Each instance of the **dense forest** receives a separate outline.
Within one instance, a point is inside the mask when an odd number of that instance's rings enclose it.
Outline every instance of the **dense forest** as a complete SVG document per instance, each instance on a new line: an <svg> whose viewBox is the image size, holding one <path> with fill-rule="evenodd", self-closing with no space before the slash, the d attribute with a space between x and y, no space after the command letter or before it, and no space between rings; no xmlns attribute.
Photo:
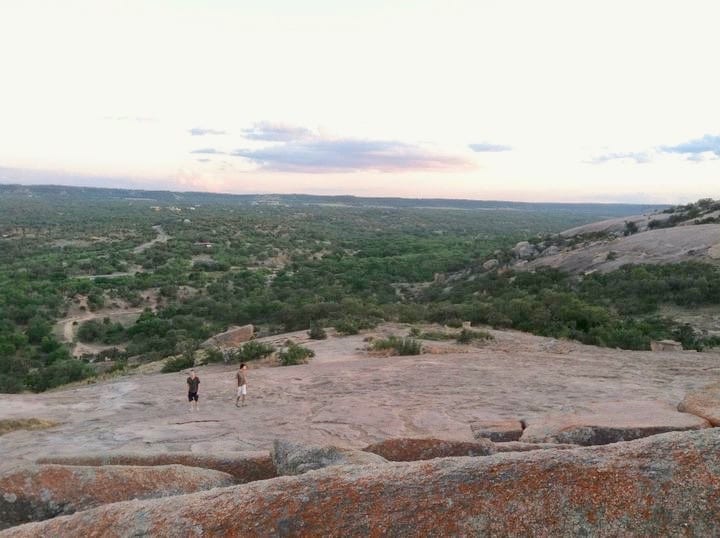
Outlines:
<svg viewBox="0 0 720 538"><path fill-rule="evenodd" d="M649 207L622 205L521 204L505 202L379 199L301 196L241 196L194 193L166 193L58 187L0 186L0 392L42 390L93 375L93 361L111 356L121 366L125 360L148 361L184 353L229 325L252 323L265 335L320 326L368 327L382 320L459 324L462 320L499 327L509 327L601 345L645 349L653 338L674 337L697 349L712 342L694 329L659 316L658 308L666 303L683 306L720 304L720 276L714 267L696 264L676 267L628 267L614 274L578 278L552 271L528 273L494 272L447 282L444 275L460 274L519 241L605 218L636 214Z"/></svg>

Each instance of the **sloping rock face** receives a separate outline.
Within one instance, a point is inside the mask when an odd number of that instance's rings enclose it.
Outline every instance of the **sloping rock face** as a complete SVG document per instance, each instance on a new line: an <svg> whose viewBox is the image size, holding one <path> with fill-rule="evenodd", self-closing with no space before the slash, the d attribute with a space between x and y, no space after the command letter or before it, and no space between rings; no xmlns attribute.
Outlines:
<svg viewBox="0 0 720 538"><path fill-rule="evenodd" d="M656 401L627 401L625 402L607 402L594 405L592 411L551 415L529 421L520 440L524 442L537 443L565 443L585 446L606 444L637 439L671 431L682 431L702 429L710 427L710 423L706 420L696 416L679 412L668 403Z"/></svg>
<svg viewBox="0 0 720 538"><path fill-rule="evenodd" d="M453 458L370 467L330 468L313 473L172 498L118 503L46 522L29 524L5 532L7 537L26 538L41 536L329 536L583 536L604 537L627 536L716 536L720 523L720 435L714 429L693 432L671 433L629 443L570 450L544 450L527 453L501 454L483 458Z"/></svg>
<svg viewBox="0 0 720 538"><path fill-rule="evenodd" d="M243 326L235 326L230 328L226 331L218 334L212 337L200 344L200 348L217 347L236 347L252 339L254 335L254 325L245 325Z"/></svg>
<svg viewBox="0 0 720 538"><path fill-rule="evenodd" d="M116 466L92 467L49 465L31 465L13 469L0 475L0 529L27 522L44 520L62 514L68 514L109 503L133 499L144 499L188 493L231 485L235 482L230 475L216 471L175 465L156 467Z"/></svg>
<svg viewBox="0 0 720 538"><path fill-rule="evenodd" d="M714 383L694 392L688 393L678 406L679 411L699 416L709 421L712 425L716 427L720 426L720 383Z"/></svg>
<svg viewBox="0 0 720 538"><path fill-rule="evenodd" d="M516 420L508 420L504 421L479 421L475 422L470 425L474 439L489 439L495 442L501 442L518 441L523 433L523 427L521 422Z"/></svg>
<svg viewBox="0 0 720 538"><path fill-rule="evenodd" d="M108 465L124 465L147 466L169 465L176 464L215 470L232 475L237 483L243 483L272 478L277 476L274 465L268 452L245 452L202 454L190 452L174 452L158 454L126 453L107 453L99 455L81 455L65 457L43 458L38 460L38 463L50 463L68 465L99 466Z"/></svg>
<svg viewBox="0 0 720 538"><path fill-rule="evenodd" d="M402 438L398 439L390 439L368 446L362 450L376 454L390 461L399 462L416 461L450 457L467 456L485 456L495 453L493 442L485 440L475 442L447 441L436 439L423 439Z"/></svg>
<svg viewBox="0 0 720 538"><path fill-rule="evenodd" d="M330 446L320 446L300 444L281 440L275 440L271 454L272 460L279 475L296 475L330 466L347 465L363 465L386 464L387 460L378 455L356 450L346 449Z"/></svg>

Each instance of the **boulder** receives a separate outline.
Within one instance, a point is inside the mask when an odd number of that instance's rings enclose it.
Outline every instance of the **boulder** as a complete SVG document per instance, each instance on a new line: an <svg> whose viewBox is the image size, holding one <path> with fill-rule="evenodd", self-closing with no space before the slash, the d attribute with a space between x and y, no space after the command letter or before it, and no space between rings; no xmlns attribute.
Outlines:
<svg viewBox="0 0 720 538"><path fill-rule="evenodd" d="M302 444L281 440L275 440L271 454L272 460L279 475L296 475L330 466L349 465L365 465L384 464L388 461L375 454L356 450L340 448L333 446L321 446Z"/></svg>
<svg viewBox="0 0 720 538"><path fill-rule="evenodd" d="M243 483L272 478L277 476L274 465L268 452L227 452L208 454L204 454L189 452L177 452L154 454L150 454L126 452L92 454L63 457L40 458L37 463L50 463L68 465L99 466L106 465L123 465L152 466L176 464L215 470L232 475L237 483Z"/></svg>
<svg viewBox="0 0 720 538"><path fill-rule="evenodd" d="M471 431L475 439L488 439L494 442L499 442L518 441L523 433L523 426L521 422L517 420L498 420L496 421L477 421L470 424Z"/></svg>
<svg viewBox="0 0 720 538"><path fill-rule="evenodd" d="M678 410L684 413L689 413L702 418L710 422L714 427L720 427L720 382L706 386L699 390L688 393L678 406Z"/></svg>
<svg viewBox="0 0 720 538"><path fill-rule="evenodd" d="M672 431L681 431L701 429L710 427L710 423L706 420L695 416L679 412L670 404L658 401L621 401L597 403L590 410L550 415L529 420L520 440L524 442L541 443L566 443L586 446L612 443L631 440Z"/></svg>
<svg viewBox="0 0 720 538"><path fill-rule="evenodd" d="M38 536L265 536L583 536L716 536L720 525L720 436L715 429L690 432L676 432L627 443L570 450L544 450L522 453L500 454L482 458L451 458L363 467L332 467L303 475L256 482L241 486L154 500L121 502L65 517L18 527L5 532L8 538L34 538Z"/></svg>
<svg viewBox="0 0 720 538"><path fill-rule="evenodd" d="M388 460L393 462L427 460L431 459L462 456L485 456L495 453L493 443L484 439L476 442L450 441L435 439L394 438L373 444L363 449L364 451L376 454Z"/></svg>
<svg viewBox="0 0 720 538"><path fill-rule="evenodd" d="M515 257L521 259L528 259L536 256L538 252L534 245L533 245L527 241L520 241L512 248L512 252Z"/></svg>
<svg viewBox="0 0 720 538"><path fill-rule="evenodd" d="M487 271L493 270L499 266L499 261L496 259L491 259L489 260L488 260L482 264L483 269Z"/></svg>
<svg viewBox="0 0 720 538"><path fill-rule="evenodd" d="M250 340L254 337L254 326L250 324L248 325L231 327L226 331L213 336L200 344L201 348L217 347L221 348L236 347L240 346L241 344Z"/></svg>
<svg viewBox="0 0 720 538"><path fill-rule="evenodd" d="M0 529L31 521L38 521L99 506L104 504L133 499L144 499L188 493L235 484L233 478L226 473L177 465L153 467L123 466L111 466L97 467L29 464L0 474Z"/></svg>

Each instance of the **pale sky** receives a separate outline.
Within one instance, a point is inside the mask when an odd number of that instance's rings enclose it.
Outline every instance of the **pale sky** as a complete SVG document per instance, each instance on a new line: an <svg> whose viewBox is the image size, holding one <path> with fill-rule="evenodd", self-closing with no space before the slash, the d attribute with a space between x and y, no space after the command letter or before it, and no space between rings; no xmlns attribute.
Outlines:
<svg viewBox="0 0 720 538"><path fill-rule="evenodd" d="M420 1L264 0L48 0L0 0L0 182L45 183L244 193L302 193L554 201L600 201L681 202L720 195L720 31L720 4L715 0Z"/></svg>

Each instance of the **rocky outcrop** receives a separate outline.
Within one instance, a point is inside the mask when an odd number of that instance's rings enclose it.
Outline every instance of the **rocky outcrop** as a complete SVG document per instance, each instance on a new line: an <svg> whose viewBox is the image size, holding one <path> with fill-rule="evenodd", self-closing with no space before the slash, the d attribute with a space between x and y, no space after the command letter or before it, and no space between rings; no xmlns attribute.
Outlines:
<svg viewBox="0 0 720 538"><path fill-rule="evenodd" d="M94 455L80 455L64 457L40 458L37 463L51 463L67 465L99 466L106 465L123 465L152 466L176 464L215 470L232 475L237 483L243 483L272 478L277 476L274 465L268 452L234 452L205 454L189 452L176 452L156 454L128 453L121 453L117 452Z"/></svg>
<svg viewBox="0 0 720 538"><path fill-rule="evenodd" d="M373 444L363 449L364 451L379 455L389 461L399 462L416 461L459 456L485 456L495 453L493 443L487 440L480 440L476 442L450 441L432 439L395 438Z"/></svg>
<svg viewBox="0 0 720 538"><path fill-rule="evenodd" d="M495 442L499 442L518 441L523 433L523 426L521 422L517 420L499 420L497 421L478 421L471 423L470 428L475 439L488 439Z"/></svg>
<svg viewBox="0 0 720 538"><path fill-rule="evenodd" d="M483 269L487 271L489 271L495 269L499 266L499 260L493 258L486 261L482 264Z"/></svg>
<svg viewBox="0 0 720 538"><path fill-rule="evenodd" d="M92 467L52 465L27 465L0 474L0 529L31 521L38 521L110 503L133 499L146 499L188 493L231 485L235 482L230 475L221 472L177 465L154 467L116 466Z"/></svg>
<svg viewBox="0 0 720 538"><path fill-rule="evenodd" d="M521 241L516 244L511 250L514 257L521 259L530 259L538 254L536 247L527 241Z"/></svg>
<svg viewBox="0 0 720 538"><path fill-rule="evenodd" d="M384 464L388 461L375 454L361 451L341 448L333 446L321 446L302 444L281 440L276 440L271 451L272 460L279 475L296 475L330 466L347 465L363 465Z"/></svg>
<svg viewBox="0 0 720 538"><path fill-rule="evenodd" d="M541 442L574 444L586 446L612 443L631 440L672 431L696 430L710 427L710 423L706 420L696 416L679 412L668 403L656 401L625 401L621 402L607 402L595 404L590 410L571 413L561 413L530 420L520 439L524 442L536 443Z"/></svg>
<svg viewBox="0 0 720 538"><path fill-rule="evenodd" d="M241 346L239 345L250 340L254 337L254 325L245 325L243 326L236 326L230 327L227 331L218 334L212 337L200 344L201 348L217 347L224 348Z"/></svg>
<svg viewBox="0 0 720 538"><path fill-rule="evenodd" d="M715 427L720 427L720 383L714 383L699 390L688 393L678 406L678 410L682 412L698 416L708 421Z"/></svg>
<svg viewBox="0 0 720 538"><path fill-rule="evenodd" d="M543 450L526 453L500 454L482 458L454 458L353 468L333 467L312 473L171 498L118 503L66 517L22 526L6 531L6 537L27 538L42 536L248 536L576 536L715 536L720 525L720 436L714 429L693 432L671 433L628 443L570 450Z"/></svg>

